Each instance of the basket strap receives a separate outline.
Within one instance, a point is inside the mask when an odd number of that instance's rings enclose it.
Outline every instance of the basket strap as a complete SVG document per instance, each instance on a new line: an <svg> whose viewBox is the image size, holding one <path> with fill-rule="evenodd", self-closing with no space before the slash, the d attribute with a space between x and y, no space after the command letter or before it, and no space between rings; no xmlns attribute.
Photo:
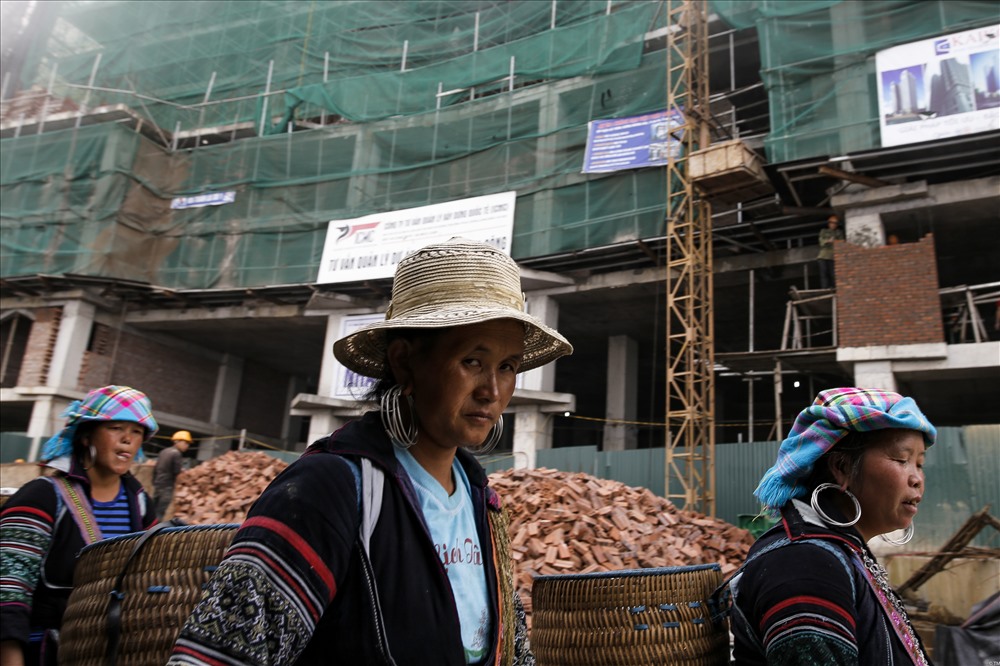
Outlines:
<svg viewBox="0 0 1000 666"><path fill-rule="evenodd" d="M385 480L383 471L372 463L370 459L362 457L360 463L348 457L340 456L353 472L358 499L359 526L356 538L358 547L363 581L369 597L378 650L383 664L392 666L396 664L389 649L377 584L369 554L371 537L378 522L382 508Z"/></svg>
<svg viewBox="0 0 1000 666"><path fill-rule="evenodd" d="M380 469L373 466L369 458L361 458L361 469L362 475L360 500L362 509L361 536L365 552L369 552L371 536L378 521L381 512L384 481L384 474Z"/></svg>
<svg viewBox="0 0 1000 666"><path fill-rule="evenodd" d="M49 479L69 511L77 525L81 535L87 545L92 544L103 539L103 535L86 499L86 494L82 486L77 481L72 481L63 475L57 478L51 477L42 477Z"/></svg>
<svg viewBox="0 0 1000 666"><path fill-rule="evenodd" d="M166 527L170 526L170 522L163 522L155 525L146 531L137 539L116 580L111 592L108 606L106 628L107 640L105 654L105 666L116 666L121 630L121 608L125 593L120 591L130 563L135 557L146 542L156 533Z"/></svg>
<svg viewBox="0 0 1000 666"><path fill-rule="evenodd" d="M380 468L374 466L369 459L362 457L359 501L361 505L361 522L359 526L360 559L365 584L368 589L372 607L374 627L377 635L377 646L384 664L391 666L396 666L389 648L374 571L369 557L370 539L381 513L384 485L384 474Z"/></svg>

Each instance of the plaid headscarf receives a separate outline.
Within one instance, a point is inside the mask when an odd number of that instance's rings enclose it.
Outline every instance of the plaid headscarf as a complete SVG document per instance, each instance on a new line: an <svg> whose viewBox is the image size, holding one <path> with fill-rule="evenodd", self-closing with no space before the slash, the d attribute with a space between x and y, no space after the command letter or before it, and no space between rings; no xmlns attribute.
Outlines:
<svg viewBox="0 0 1000 666"><path fill-rule="evenodd" d="M801 483L810 475L817 460L850 432L865 432L886 429L908 429L922 432L927 447L935 444L936 430L920 410L913 399L893 392L876 389L837 388L821 391L811 406L799 413L787 437L780 446L776 462L763 476L754 494L767 509L777 510L790 499L804 496L808 491Z"/></svg>
<svg viewBox="0 0 1000 666"><path fill-rule="evenodd" d="M145 427L146 433L143 442L149 441L159 428L152 414L151 403L144 393L130 387L110 385L90 391L82 401L77 400L71 403L61 416L67 419L66 424L62 430L47 441L43 448L41 457L43 461L49 461L72 454L73 442L78 426L82 423L96 421L125 421L137 423ZM145 457L140 447L136 459L140 461Z"/></svg>

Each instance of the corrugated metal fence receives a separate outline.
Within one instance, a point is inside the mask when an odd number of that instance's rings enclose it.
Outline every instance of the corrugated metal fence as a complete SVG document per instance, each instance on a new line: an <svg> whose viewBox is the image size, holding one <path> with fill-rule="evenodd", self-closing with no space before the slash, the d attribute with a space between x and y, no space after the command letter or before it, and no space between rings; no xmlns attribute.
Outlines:
<svg viewBox="0 0 1000 666"><path fill-rule="evenodd" d="M928 451L925 463L927 486L917 519L915 539L906 547L911 551L936 550L975 512L990 504L993 516L1000 514L1000 424L939 429L937 444ZM664 449L655 449L603 452L592 446L538 450L536 466L574 472L584 472L600 478L613 479L632 486L642 486L661 496L664 492ZM774 463L779 442L762 442L719 444L716 449L717 516L733 524L740 524L740 517L758 514L759 507L752 493L764 471ZM1000 534L988 528L973 541L973 546L1000 547ZM508 457L486 462L487 472L512 467L512 459Z"/></svg>

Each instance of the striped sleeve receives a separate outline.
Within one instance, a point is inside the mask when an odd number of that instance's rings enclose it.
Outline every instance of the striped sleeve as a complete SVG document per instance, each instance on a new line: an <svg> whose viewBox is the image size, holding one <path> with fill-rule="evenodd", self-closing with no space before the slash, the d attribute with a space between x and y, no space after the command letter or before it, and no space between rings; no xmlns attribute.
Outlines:
<svg viewBox="0 0 1000 666"><path fill-rule="evenodd" d="M791 664L814 664L828 666L856 666L859 662L857 617L855 612L853 579L842 563L831 552L809 545L776 549L748 567L743 579L741 595L754 600L748 616L765 650L767 663L776 666Z"/></svg>
<svg viewBox="0 0 1000 666"><path fill-rule="evenodd" d="M169 665L254 665L294 663L309 642L324 610L336 595L338 579L347 569L357 527L357 502L353 476L340 459L330 455L305 456L284 471L258 499L176 641Z"/></svg>
<svg viewBox="0 0 1000 666"><path fill-rule="evenodd" d="M29 621L34 593L40 577L42 563L51 543L56 509L58 505L54 488L46 479L36 479L24 486L6 502L0 515L0 620L0 640L12 640L27 641L29 632Z"/></svg>

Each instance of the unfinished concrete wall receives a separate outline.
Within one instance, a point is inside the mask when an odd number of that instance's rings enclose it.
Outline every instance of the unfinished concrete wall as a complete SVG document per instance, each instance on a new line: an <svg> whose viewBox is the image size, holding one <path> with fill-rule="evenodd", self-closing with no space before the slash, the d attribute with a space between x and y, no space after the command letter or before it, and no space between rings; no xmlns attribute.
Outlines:
<svg viewBox="0 0 1000 666"><path fill-rule="evenodd" d="M835 244L835 260L839 346L844 347L857 347L945 342L941 310L933 236L929 234L915 243L866 248L842 242Z"/></svg>

